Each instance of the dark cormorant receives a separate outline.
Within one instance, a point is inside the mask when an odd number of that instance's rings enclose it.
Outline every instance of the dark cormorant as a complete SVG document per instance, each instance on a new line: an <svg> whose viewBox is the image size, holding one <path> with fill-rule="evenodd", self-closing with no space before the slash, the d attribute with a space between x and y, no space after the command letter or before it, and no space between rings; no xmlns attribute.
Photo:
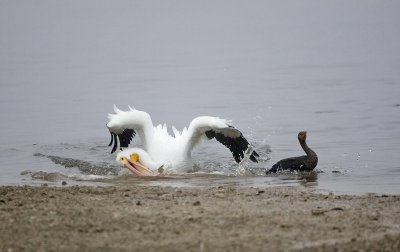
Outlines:
<svg viewBox="0 0 400 252"><path fill-rule="evenodd" d="M305 156L293 157L281 160L274 164L271 169L267 170L266 173L275 173L282 170L299 171L311 171L316 167L318 162L318 158L315 152L311 149L310 149L306 143L307 131L301 131L298 135L298 139L301 146L307 155Z"/></svg>

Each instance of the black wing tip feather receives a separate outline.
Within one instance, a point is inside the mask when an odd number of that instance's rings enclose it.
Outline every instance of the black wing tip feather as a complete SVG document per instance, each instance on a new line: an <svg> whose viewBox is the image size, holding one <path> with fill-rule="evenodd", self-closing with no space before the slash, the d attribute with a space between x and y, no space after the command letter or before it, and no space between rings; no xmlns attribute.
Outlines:
<svg viewBox="0 0 400 252"><path fill-rule="evenodd" d="M110 132L111 138L110 143L107 145L110 146L113 144L113 138L114 140L113 135L113 133Z"/></svg>
<svg viewBox="0 0 400 252"><path fill-rule="evenodd" d="M250 160L253 161L253 162L258 163L258 161L254 155L254 154L253 154L250 156ZM254 152L253 152L254 153Z"/></svg>
<svg viewBox="0 0 400 252"><path fill-rule="evenodd" d="M215 136L215 131L213 130L209 130L205 132L205 133L208 138L209 139L213 139Z"/></svg>
<svg viewBox="0 0 400 252"><path fill-rule="evenodd" d="M116 151L118 143L117 136L115 133L112 133L112 134L114 145L111 151L111 153L114 153Z"/></svg>
<svg viewBox="0 0 400 252"><path fill-rule="evenodd" d="M110 131L111 136L111 140L108 146L114 145L111 151L111 153L113 153L117 150L118 146L118 142L119 144L120 150L122 150L122 148L127 148L130 143L135 135L136 135L136 131L132 129L125 129L122 133L118 134Z"/></svg>
<svg viewBox="0 0 400 252"><path fill-rule="evenodd" d="M249 143L242 134L239 137L235 138L228 137L224 135L221 133L217 133L213 130L210 130L205 132L206 136L210 139L214 138L221 143L227 147L231 152L234 158L237 163L240 163L244 157L246 152L250 145ZM259 157L258 153L254 151L253 151L250 156L250 160L254 162L258 162L256 158L257 157Z"/></svg>
<svg viewBox="0 0 400 252"><path fill-rule="evenodd" d="M118 134L118 136L120 143L120 147L127 148L129 144L135 135L137 133L132 129L126 129L120 134Z"/></svg>

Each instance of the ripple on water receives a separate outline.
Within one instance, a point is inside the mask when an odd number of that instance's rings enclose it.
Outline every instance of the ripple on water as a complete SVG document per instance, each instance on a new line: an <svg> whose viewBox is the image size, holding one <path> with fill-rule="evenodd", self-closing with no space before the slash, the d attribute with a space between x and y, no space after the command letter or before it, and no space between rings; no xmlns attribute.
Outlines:
<svg viewBox="0 0 400 252"><path fill-rule="evenodd" d="M103 162L99 163L93 163L86 161L76 159L60 157L58 156L46 155L39 153L35 153L34 156L41 157L45 157L49 159L56 164L63 166L66 168L71 168L76 167L82 174L99 175L118 175L118 174L121 169L120 167Z"/></svg>

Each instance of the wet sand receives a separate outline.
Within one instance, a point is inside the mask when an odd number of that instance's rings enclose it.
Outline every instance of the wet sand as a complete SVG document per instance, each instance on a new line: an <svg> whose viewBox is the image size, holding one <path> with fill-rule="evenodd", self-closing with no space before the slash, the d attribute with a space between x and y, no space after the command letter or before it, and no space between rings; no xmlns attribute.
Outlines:
<svg viewBox="0 0 400 252"><path fill-rule="evenodd" d="M313 193L310 189L297 187L264 189L220 187L208 188L180 188L139 186L119 187L23 187L0 187L0 251L361 251L400 251L400 196L381 195L347 196L326 195Z"/></svg>

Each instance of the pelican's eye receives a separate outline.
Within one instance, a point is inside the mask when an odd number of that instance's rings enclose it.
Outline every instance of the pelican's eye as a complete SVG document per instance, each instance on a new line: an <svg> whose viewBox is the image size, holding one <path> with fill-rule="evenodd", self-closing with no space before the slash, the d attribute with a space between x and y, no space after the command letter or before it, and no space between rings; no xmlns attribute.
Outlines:
<svg viewBox="0 0 400 252"><path fill-rule="evenodd" d="M126 158L124 157L120 157L119 160L122 161Z"/></svg>
<svg viewBox="0 0 400 252"><path fill-rule="evenodd" d="M132 155L131 153L130 159L136 162L139 160L139 155L137 153L133 153Z"/></svg>

